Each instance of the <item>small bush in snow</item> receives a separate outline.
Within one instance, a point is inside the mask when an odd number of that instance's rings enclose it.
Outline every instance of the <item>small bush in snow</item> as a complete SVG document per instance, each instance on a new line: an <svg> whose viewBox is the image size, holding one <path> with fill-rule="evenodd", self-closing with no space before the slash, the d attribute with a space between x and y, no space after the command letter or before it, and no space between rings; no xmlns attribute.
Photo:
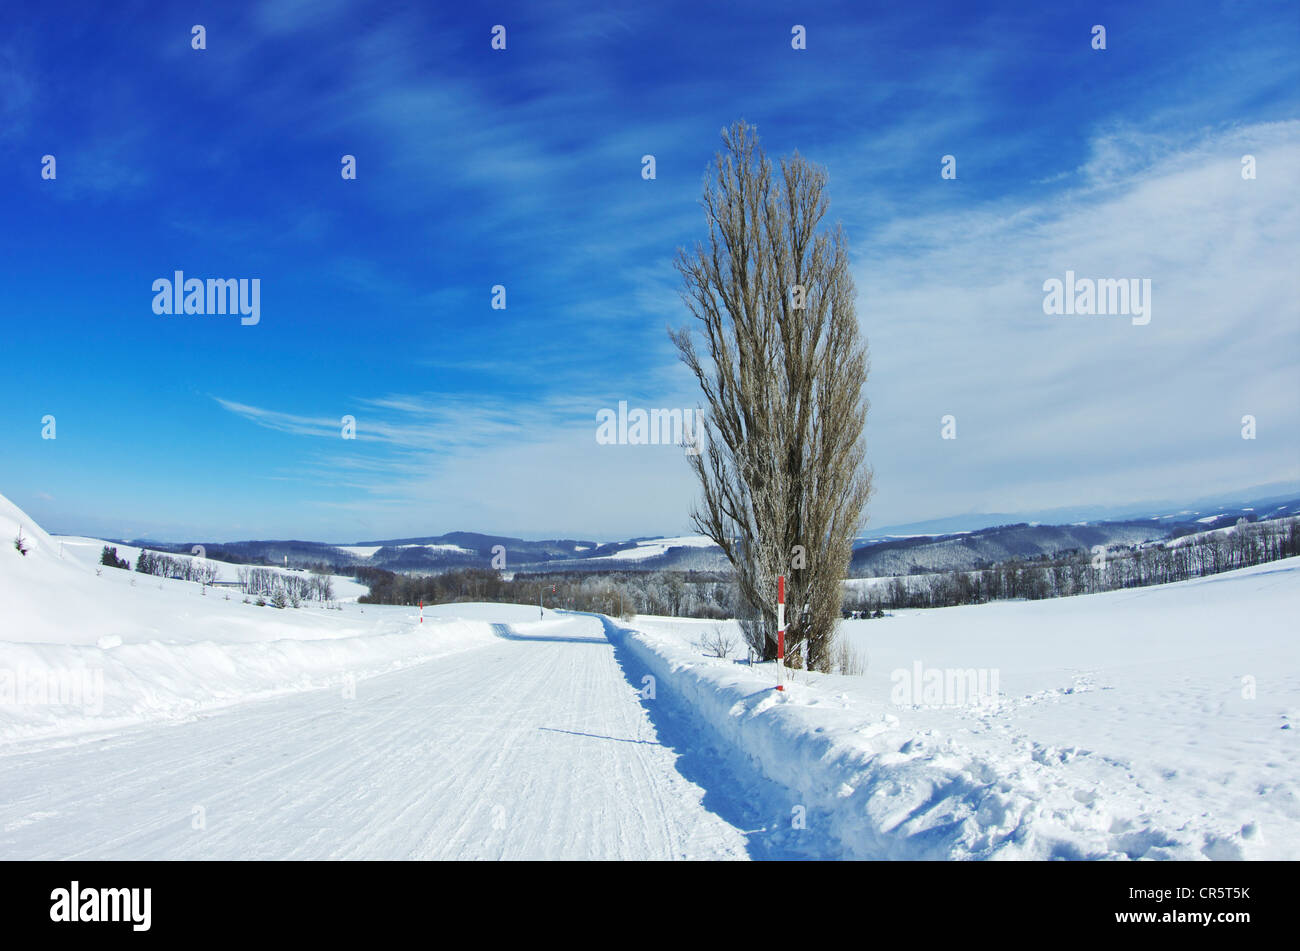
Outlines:
<svg viewBox="0 0 1300 951"><path fill-rule="evenodd" d="M861 657L841 631L836 636L832 644L832 660L836 672L842 675L860 676L864 673L866 664Z"/></svg>
<svg viewBox="0 0 1300 951"><path fill-rule="evenodd" d="M726 658L735 647L737 643L735 638L719 625L713 625L709 631L695 645L711 656L719 658Z"/></svg>
<svg viewBox="0 0 1300 951"><path fill-rule="evenodd" d="M24 556L28 553L28 549L22 536L21 526L14 540L14 547L20 554Z"/></svg>

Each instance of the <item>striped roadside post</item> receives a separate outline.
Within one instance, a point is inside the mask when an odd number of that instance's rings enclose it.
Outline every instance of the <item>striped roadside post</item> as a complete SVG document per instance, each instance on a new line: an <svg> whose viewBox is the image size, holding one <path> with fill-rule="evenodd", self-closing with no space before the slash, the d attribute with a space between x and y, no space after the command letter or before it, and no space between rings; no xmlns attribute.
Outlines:
<svg viewBox="0 0 1300 951"><path fill-rule="evenodd" d="M778 683L775 689L779 691L784 691L784 643L785 621L785 576L778 576L778 600L777 667Z"/></svg>

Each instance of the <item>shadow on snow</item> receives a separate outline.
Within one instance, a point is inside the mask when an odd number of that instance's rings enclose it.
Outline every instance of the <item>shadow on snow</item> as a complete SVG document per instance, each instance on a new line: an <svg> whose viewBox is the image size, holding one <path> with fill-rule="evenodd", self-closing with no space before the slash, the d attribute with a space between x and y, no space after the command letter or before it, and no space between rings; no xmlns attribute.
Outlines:
<svg viewBox="0 0 1300 951"><path fill-rule="evenodd" d="M656 699L640 700L658 736L659 744L676 754L675 767L683 777L704 790L702 805L744 833L751 859L783 860L836 857L836 847L816 836L811 815L808 830L791 829L791 808L795 804L789 791L740 761L741 754L734 749L719 750L724 744L707 724L702 724L671 691L671 684L656 683ZM649 670L623 643L622 633L628 631L606 616L581 612L565 612L599 619L623 675L638 693Z"/></svg>

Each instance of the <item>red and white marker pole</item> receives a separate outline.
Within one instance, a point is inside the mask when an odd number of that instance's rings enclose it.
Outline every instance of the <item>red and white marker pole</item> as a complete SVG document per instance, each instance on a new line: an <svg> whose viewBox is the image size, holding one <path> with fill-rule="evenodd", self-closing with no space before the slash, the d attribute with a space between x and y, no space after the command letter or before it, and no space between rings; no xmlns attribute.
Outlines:
<svg viewBox="0 0 1300 951"><path fill-rule="evenodd" d="M777 647L778 683L775 689L779 691L784 691L783 677L784 671L784 642L785 620L785 576L778 576L778 602L777 606L778 618Z"/></svg>
<svg viewBox="0 0 1300 951"><path fill-rule="evenodd" d="M420 610L419 623L422 624L423 622L423 604L422 599L420 599L419 606Z"/></svg>

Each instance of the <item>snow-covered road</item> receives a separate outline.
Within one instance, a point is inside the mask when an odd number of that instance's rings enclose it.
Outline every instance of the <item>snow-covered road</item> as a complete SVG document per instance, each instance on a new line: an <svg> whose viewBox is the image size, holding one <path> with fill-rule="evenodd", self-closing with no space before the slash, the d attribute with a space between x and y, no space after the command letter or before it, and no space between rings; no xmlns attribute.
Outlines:
<svg viewBox="0 0 1300 951"><path fill-rule="evenodd" d="M427 858L450 859L743 858L776 855L751 806L735 799L735 776L725 776L696 733L675 727L670 705L640 697L640 674L607 639L597 618L570 616L518 633L500 624L501 638L481 647L358 682L352 699L336 688L253 702L178 723L150 724L96 736L8 745L0 756L0 858L183 859Z"/></svg>

